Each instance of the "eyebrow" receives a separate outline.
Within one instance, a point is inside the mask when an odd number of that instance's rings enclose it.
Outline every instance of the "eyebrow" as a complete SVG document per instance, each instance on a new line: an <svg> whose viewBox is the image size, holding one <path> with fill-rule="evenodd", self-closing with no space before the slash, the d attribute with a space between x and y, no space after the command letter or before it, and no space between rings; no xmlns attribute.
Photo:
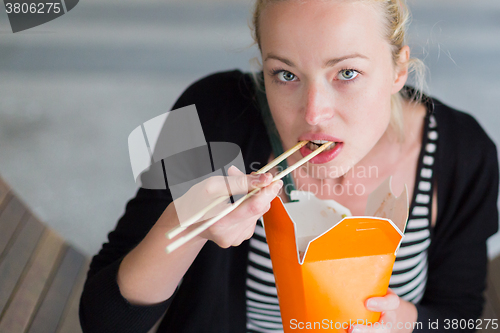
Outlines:
<svg viewBox="0 0 500 333"><path fill-rule="evenodd" d="M344 57L335 58L328 60L324 63L323 68L335 66L336 64L348 59L354 58L358 58L369 59L369 58L365 56L358 53L354 53L354 54L343 56ZM285 58L276 55L272 53L269 53L264 61L266 61L269 59L274 59L282 62L289 66L294 67L296 66L289 60Z"/></svg>

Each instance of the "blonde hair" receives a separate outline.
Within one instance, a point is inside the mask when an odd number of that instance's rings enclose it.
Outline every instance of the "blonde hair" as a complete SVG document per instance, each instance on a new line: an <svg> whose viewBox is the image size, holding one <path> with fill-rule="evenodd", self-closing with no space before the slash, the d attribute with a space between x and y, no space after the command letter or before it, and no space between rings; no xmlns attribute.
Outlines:
<svg viewBox="0 0 500 333"><path fill-rule="evenodd" d="M405 0L345 0L348 1L360 1L379 5L386 18L386 37L391 46L394 65L398 66L399 53L406 44L406 35L411 16L410 12L406 4ZM408 64L409 74L413 73L413 78L415 89L413 93L405 89L391 96L391 114L390 125L396 133L399 142L404 142L403 105L403 98L417 103L422 101L425 84L425 74L426 68L424 63L419 58L410 58ZM258 45L259 50L261 51L260 36L260 25L259 21L262 12L267 5L271 3L283 2L289 0L256 0L253 12L251 27L254 43Z"/></svg>

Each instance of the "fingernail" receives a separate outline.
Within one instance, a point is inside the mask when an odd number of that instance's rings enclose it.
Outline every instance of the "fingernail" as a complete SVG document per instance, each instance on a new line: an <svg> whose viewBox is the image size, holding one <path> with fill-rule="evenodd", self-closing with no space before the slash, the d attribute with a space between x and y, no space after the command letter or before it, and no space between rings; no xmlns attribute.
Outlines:
<svg viewBox="0 0 500 333"><path fill-rule="evenodd" d="M271 179L271 175L267 173L265 174L263 174L259 176L259 180L261 183L265 183Z"/></svg>
<svg viewBox="0 0 500 333"><path fill-rule="evenodd" d="M367 302L367 306L371 308L374 308L378 306L378 301L376 300L371 299Z"/></svg>
<svg viewBox="0 0 500 333"><path fill-rule="evenodd" d="M275 190L277 190L281 189L282 185L283 187L283 182L282 180L278 180L275 184L274 186Z"/></svg>

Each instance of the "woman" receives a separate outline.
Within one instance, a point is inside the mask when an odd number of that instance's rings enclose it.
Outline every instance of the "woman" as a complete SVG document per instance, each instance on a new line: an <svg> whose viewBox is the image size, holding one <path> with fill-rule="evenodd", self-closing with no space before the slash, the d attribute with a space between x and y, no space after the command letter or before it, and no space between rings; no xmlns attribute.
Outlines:
<svg viewBox="0 0 500 333"><path fill-rule="evenodd" d="M192 241L167 256L164 251L169 242L163 234L179 224L169 191L140 189L101 251L93 259L81 301L80 316L84 332L145 332L168 310L157 332L257 332L280 331L287 323L281 323L272 281L270 267L266 267L265 235L256 222L269 208L269 204L278 194L287 202L290 186L311 191L320 199L333 199L350 209L353 215L363 215L367 197L387 176L393 175L393 193L400 193L406 183L410 194L411 206L407 237L398 254L388 295L367 299L366 308L383 313L380 322L391 323L382 330L359 325L348 329L353 332L430 332L429 322L439 321L439 328L454 331L453 320L474 320L481 315L486 271L486 239L497 230L498 165L495 146L472 117L452 109L405 86L411 67L419 66L404 43L408 14L403 0L329 1L284 1L258 0L254 12L254 36L262 55L262 73L255 78L237 71L218 73L202 79L187 89L172 108L196 104L207 142L224 141L237 143L242 150L247 170L255 170L300 141L334 141L335 145L292 174L281 191L282 181L270 184L270 175L245 175L233 168L229 174L242 193L258 186L263 190ZM226 185L218 179L200 184L200 189L214 198L223 193ZM293 164L316 147L311 143L287 159L287 164ZM404 323L422 322L415 328ZM375 170L367 174L358 170Z"/></svg>

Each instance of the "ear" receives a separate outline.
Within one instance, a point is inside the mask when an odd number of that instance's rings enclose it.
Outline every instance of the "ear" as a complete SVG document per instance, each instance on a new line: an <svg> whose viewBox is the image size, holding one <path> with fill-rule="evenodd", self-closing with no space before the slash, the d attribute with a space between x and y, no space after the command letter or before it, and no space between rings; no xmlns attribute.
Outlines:
<svg viewBox="0 0 500 333"><path fill-rule="evenodd" d="M400 91L406 83L408 78L408 70L409 72L408 64L410 57L410 49L408 45L404 45L399 54L397 64L395 70L395 79L393 83L392 95Z"/></svg>

